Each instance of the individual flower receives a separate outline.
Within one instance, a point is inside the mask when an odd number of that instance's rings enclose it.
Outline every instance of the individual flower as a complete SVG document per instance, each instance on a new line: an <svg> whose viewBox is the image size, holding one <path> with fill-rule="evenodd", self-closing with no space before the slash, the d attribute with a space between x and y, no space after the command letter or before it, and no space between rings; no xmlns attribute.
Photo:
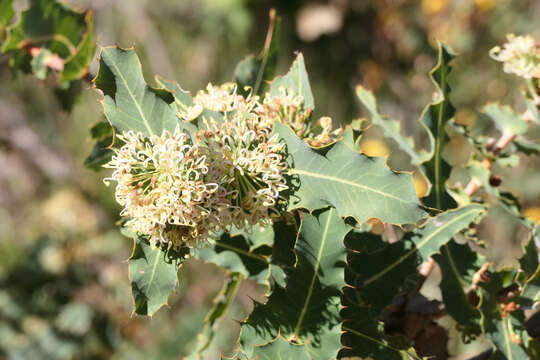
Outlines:
<svg viewBox="0 0 540 360"><path fill-rule="evenodd" d="M540 78L540 45L530 36L516 36L510 33L507 37L508 42L504 44L502 48L497 46L490 50L490 56L496 60L504 63L503 70L507 73L513 73L519 76L527 79L534 78Z"/></svg>

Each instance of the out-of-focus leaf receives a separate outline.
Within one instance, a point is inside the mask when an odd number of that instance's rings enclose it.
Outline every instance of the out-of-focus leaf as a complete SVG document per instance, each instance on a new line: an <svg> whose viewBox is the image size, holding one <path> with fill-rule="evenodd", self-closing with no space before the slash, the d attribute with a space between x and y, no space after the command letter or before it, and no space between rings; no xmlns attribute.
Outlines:
<svg viewBox="0 0 540 360"><path fill-rule="evenodd" d="M13 0L0 0L0 39L2 39L1 35L2 35L3 30L9 23L15 14L15 12L13 8Z"/></svg>
<svg viewBox="0 0 540 360"><path fill-rule="evenodd" d="M35 74L40 78L45 78L48 66L60 72L59 81L62 82L80 79L87 74L89 65L93 57L95 50L93 35L93 19L91 11L84 13L75 11L63 3L53 0L32 0L28 9L22 12L19 20L8 28L5 42L2 47L3 52L11 53L15 57L25 61L16 61L11 64L24 71L28 68L24 63L31 61L31 57L21 55L33 48L41 48L36 55L41 58L34 61ZM50 60L54 56L58 57L53 65L49 62L42 61L47 55ZM5 16L9 16L9 9ZM42 64L36 68L35 64ZM1 5L6 6L4 1Z"/></svg>
<svg viewBox="0 0 540 360"><path fill-rule="evenodd" d="M54 54L46 48L41 48L38 53L38 54L33 57L31 63L32 71L38 79L43 80L47 77L47 66L48 59Z"/></svg>
<svg viewBox="0 0 540 360"><path fill-rule="evenodd" d="M528 140L523 137L518 136L513 140L513 144L516 146L517 150L527 155L540 155L540 144Z"/></svg>
<svg viewBox="0 0 540 360"><path fill-rule="evenodd" d="M506 270L502 270L491 274L489 282L481 284L481 304L480 308L483 314L482 319L483 328L486 336L496 346L491 359L504 359L508 360L517 359L527 359L528 356L523 345L527 343L527 334L524 327L524 315L521 310L504 313L503 308L505 302L501 301L500 297L505 288L512 284L509 279L513 278L514 270Z"/></svg>
<svg viewBox="0 0 540 360"><path fill-rule="evenodd" d="M356 88L356 94L361 103L366 107L370 114L372 123L382 128L385 137L391 139L396 142L400 150L404 151L411 159L411 163L414 165L419 165L429 160L432 155L433 149L430 152L423 150L416 151L413 139L405 136L401 134L401 125L399 121L394 120L384 117L379 113L376 100L372 92L359 85ZM434 149L434 139L428 129L426 129L424 124L422 123L424 129L430 140L430 146Z"/></svg>
<svg viewBox="0 0 540 360"><path fill-rule="evenodd" d="M429 219L423 228L418 229L414 233L406 235L404 239L392 244L388 244L381 249L371 252L366 251L356 252L350 255L348 262L353 278L347 279L347 283L354 284L359 289L358 293L366 305L370 305L376 314L380 313L385 307L392 303L394 296L406 288L407 279L411 279L415 283L417 267L431 256L438 252L440 247L449 241L460 231L486 212L482 205L470 205L455 210L451 210ZM384 282L384 286L379 285Z"/></svg>
<svg viewBox="0 0 540 360"><path fill-rule="evenodd" d="M435 67L431 70L430 76L436 88L437 96L434 101L425 108L421 116L421 122L429 129L434 140L433 154L430 161L425 164L425 169L426 175L432 185L430 193L423 200L426 205L437 209L444 210L455 207L456 203L448 193L446 187L446 182L450 175L450 166L442 157L443 150L448 138L445 129L448 122L455 114L455 109L449 100L449 95L451 90L448 82L448 78L451 71L450 63L455 56L451 48L444 44L438 42L438 61Z"/></svg>
<svg viewBox="0 0 540 360"><path fill-rule="evenodd" d="M145 238L138 236L134 239L135 243L133 253L129 260L129 272L133 299L134 299L135 312L141 315L146 315L151 316L163 306L167 304L167 300L169 296L174 290L177 284L177 272L182 263L186 253L185 248L179 252L172 250L166 251L157 246L153 247L149 244Z"/></svg>
<svg viewBox="0 0 540 360"><path fill-rule="evenodd" d="M521 115L517 113L508 106L504 106L497 104L493 103L485 106L483 110L493 121L496 127L501 133L506 134L522 135L527 132L528 126L526 122Z"/></svg>
<svg viewBox="0 0 540 360"><path fill-rule="evenodd" d="M305 65L303 56L300 52L293 63L287 74L276 78L271 82L269 91L274 96L282 95L284 90L288 94L292 94L296 96L301 96L303 99L304 108L313 110L315 106Z"/></svg>
<svg viewBox="0 0 540 360"><path fill-rule="evenodd" d="M74 106L80 98L80 95L83 89L83 81L67 81L62 83L57 84L54 89L54 93L58 101L63 109L68 112L72 110Z"/></svg>
<svg viewBox="0 0 540 360"><path fill-rule="evenodd" d="M442 295L442 299L447 313L462 326L469 328L474 331L480 331L481 314L468 300L465 290L471 286L473 277L476 271L478 271L485 260L482 256L472 251L467 244L460 245L454 241L450 241L441 247L440 253L434 255L433 257L440 267L442 275L440 286Z"/></svg>
<svg viewBox="0 0 540 360"><path fill-rule="evenodd" d="M56 327L62 331L75 335L81 336L91 329L93 312L90 307L82 303L75 303L70 303L63 307L58 316L55 322Z"/></svg>
<svg viewBox="0 0 540 360"><path fill-rule="evenodd" d="M535 302L540 301L540 263L538 250L535 239L540 242L540 227L537 225L525 247L525 251L523 256L520 260L520 266L526 277L521 289L520 298L520 304L527 306L532 306Z"/></svg>
<svg viewBox="0 0 540 360"><path fill-rule="evenodd" d="M525 101L527 108L530 112L532 116L533 121L538 124L540 124L540 112L538 108L532 99L526 98Z"/></svg>
<svg viewBox="0 0 540 360"><path fill-rule="evenodd" d="M267 87L266 82L272 79L274 75L278 57L278 43L281 24L281 19L276 16L275 10L270 10L270 22L264 47L260 55L256 56L250 55L236 65L234 76L234 81L238 84L239 92L246 94L244 89L247 85L252 88L254 94L259 94L265 91Z"/></svg>
<svg viewBox="0 0 540 360"><path fill-rule="evenodd" d="M174 94L164 89L155 89L148 86L144 80L140 62L134 50L114 47L101 48L98 74L94 80L95 86L102 91L104 95L103 106L106 117L113 126L120 131L126 131L130 130L142 133L147 136L154 135L160 135L164 129L173 132L180 123L177 118Z"/></svg>
<svg viewBox="0 0 540 360"><path fill-rule="evenodd" d="M92 61L96 51L95 40L93 36L93 16L91 12L87 12L85 15L86 27L85 31L80 42L77 46L76 53L69 57L66 61L60 75L59 81L71 81L80 79L87 75L89 66Z"/></svg>
<svg viewBox="0 0 540 360"><path fill-rule="evenodd" d="M274 129L285 142L289 157L291 181L291 195L289 199L289 209L304 208L311 210L325 207L329 205L334 206L341 217L353 216L357 221L362 222L370 218L378 218L385 222L396 224L415 223L424 217L425 213L422 209L417 199L411 175L403 173L395 173L387 167L383 158L373 158L358 153L352 150L342 141L336 142L324 156L320 155L295 135L291 129L285 125L275 122Z"/></svg>
<svg viewBox="0 0 540 360"><path fill-rule="evenodd" d="M335 358L340 348L341 322L339 308L341 289L345 285L343 271L345 262L346 252L343 242L345 236L350 229L338 215L335 209L331 208L313 215L304 214L299 238L296 243L295 250L298 260L295 267L287 270L287 284L285 288L276 286L265 304L256 303L253 312L243 324L240 338L241 352L248 359L255 358L262 347L280 335L287 339L294 339L295 344L303 344L310 359L326 359Z"/></svg>
<svg viewBox="0 0 540 360"><path fill-rule="evenodd" d="M216 328L219 324L219 322L227 312L235 297L242 281L243 276L237 273L232 273L225 283L221 291L215 298L211 309L206 316L204 326L197 338L197 343L195 349L184 360L192 360L201 359L201 355L208 347L210 345L216 334Z"/></svg>

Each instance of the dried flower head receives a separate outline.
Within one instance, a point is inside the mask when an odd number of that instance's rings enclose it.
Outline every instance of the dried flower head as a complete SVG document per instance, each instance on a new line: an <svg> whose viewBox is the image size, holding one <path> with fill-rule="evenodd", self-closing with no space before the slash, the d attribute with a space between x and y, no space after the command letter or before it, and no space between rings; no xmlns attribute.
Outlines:
<svg viewBox="0 0 540 360"><path fill-rule="evenodd" d="M507 37L508 42L504 44L502 48L497 46L490 50L490 56L496 60L504 63L503 70L508 73L513 73L519 76L527 79L534 78L540 78L540 45L530 36L516 36L510 33Z"/></svg>

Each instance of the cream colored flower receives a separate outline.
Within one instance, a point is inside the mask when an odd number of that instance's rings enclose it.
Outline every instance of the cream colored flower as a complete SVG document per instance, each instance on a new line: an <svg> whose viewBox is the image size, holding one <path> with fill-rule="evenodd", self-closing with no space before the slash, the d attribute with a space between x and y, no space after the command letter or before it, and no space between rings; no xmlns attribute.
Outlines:
<svg viewBox="0 0 540 360"><path fill-rule="evenodd" d="M212 226L201 220L209 215L208 200L218 189L218 184L205 182L205 175L210 167L204 155L199 154L188 135L177 130L172 134L165 130L161 136L153 136L146 138L140 133L126 132L117 137L125 143L122 147L116 150L112 159L105 167L114 169L111 177L104 180L107 185L111 181L117 182L115 195L118 203L124 207L120 214L129 218L126 225L131 231L149 235L153 244L160 242L167 243L171 242L176 248L181 245L196 246L199 239L206 235Z"/></svg>
<svg viewBox="0 0 540 360"><path fill-rule="evenodd" d="M507 37L508 42L504 44L502 48L497 46L490 50L490 56L496 60L504 63L503 68L506 73L513 73L519 76L527 79L534 78L540 78L540 45L530 36L516 36L510 33Z"/></svg>

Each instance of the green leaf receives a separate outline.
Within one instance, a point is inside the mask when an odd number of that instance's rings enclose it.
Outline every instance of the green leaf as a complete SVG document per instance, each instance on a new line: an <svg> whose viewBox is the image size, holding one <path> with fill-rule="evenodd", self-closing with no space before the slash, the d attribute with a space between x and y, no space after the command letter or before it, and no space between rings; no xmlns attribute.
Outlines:
<svg viewBox="0 0 540 360"><path fill-rule="evenodd" d="M64 69L61 71L59 81L71 81L80 79L87 75L90 63L92 62L96 49L95 40L93 36L93 16L91 12L85 13L86 28L80 43L77 46L76 53L69 57L64 64Z"/></svg>
<svg viewBox="0 0 540 360"><path fill-rule="evenodd" d="M447 313L462 326L469 328L473 331L480 331L481 314L477 308L470 304L464 289L471 287L473 275L480 269L481 265L485 262L485 258L472 251L467 244L460 245L454 241L451 241L441 247L441 253L432 256L441 269L442 276L440 287L442 295L442 299Z"/></svg>
<svg viewBox="0 0 540 360"><path fill-rule="evenodd" d="M527 140L526 138L518 136L513 140L513 144L516 146L517 150L527 155L540 155L540 144L537 143L533 141Z"/></svg>
<svg viewBox="0 0 540 360"><path fill-rule="evenodd" d="M94 80L95 86L103 92L104 96L103 105L105 114L109 122L120 131L126 131L130 130L142 133L147 136L154 135L161 135L163 130L174 131L179 122L176 115L177 111L173 94L165 89L156 89L148 86L144 79L139 59L133 49L123 49L115 47L107 47L101 49L98 74Z"/></svg>
<svg viewBox="0 0 540 360"><path fill-rule="evenodd" d="M526 133L528 128L527 122L523 118L522 116L517 113L508 106L502 106L498 104L492 103L485 106L483 110L493 121L496 127L501 133L506 134L522 135Z"/></svg>
<svg viewBox="0 0 540 360"><path fill-rule="evenodd" d="M4 40L3 39L3 33L5 28L9 23L15 14L15 12L13 6L13 0L0 0L0 41Z"/></svg>
<svg viewBox="0 0 540 360"><path fill-rule="evenodd" d="M277 338L261 345L254 346L249 357L246 357L245 354L240 354L237 359L246 360L250 360L254 359L261 360L287 360L291 359L300 360L310 360L314 359L306 352L305 346L292 343L286 340L283 337L279 336Z"/></svg>
<svg viewBox="0 0 540 360"><path fill-rule="evenodd" d="M426 215L418 201L410 174L393 172L386 166L384 158L373 158L358 153L352 150L342 141L335 143L323 157L297 137L288 126L275 122L274 129L285 142L289 156L288 160L291 166L291 195L289 199L289 209L302 208L310 210L322 208L330 205L335 207L341 217L353 216L359 223L371 218L378 218L385 222L396 224L415 223Z"/></svg>
<svg viewBox="0 0 540 360"><path fill-rule="evenodd" d="M455 56L452 50L446 44L438 43L438 61L435 67L430 71L430 76L436 88L437 94L437 98L423 110L421 117L421 122L429 129L434 140L433 156L425 165L425 169L426 175L432 185L429 195L423 199L424 203L428 206L442 210L446 210L455 207L456 203L448 193L446 187L446 182L450 175L450 167L442 157L443 150L448 138L445 129L448 122L455 114L455 109L449 100L449 95L451 90L448 82L448 78L452 68L449 64Z"/></svg>
<svg viewBox="0 0 540 360"><path fill-rule="evenodd" d="M152 247L145 238L138 236L134 238L135 244L133 252L129 260L129 273L136 314L151 316L163 306L167 304L167 300L169 296L174 290L177 284L177 272L187 252L184 248L179 253L172 250L165 251L159 247Z"/></svg>
<svg viewBox="0 0 540 360"><path fill-rule="evenodd" d="M470 205L455 210L451 210L429 219L424 227L406 235L404 239L393 244L381 245L381 249L370 252L366 251L356 252L350 255L348 262L353 278L346 279L348 284L354 284L359 290L359 295L367 305L370 305L377 315L391 303L395 295L407 288L407 283L416 283L416 268L431 256L438 252L440 247L449 241L459 232L486 212L482 205ZM384 286L379 285L384 282Z"/></svg>
<svg viewBox="0 0 540 360"><path fill-rule="evenodd" d="M194 350L184 359L191 360L201 359L202 354L210 345L214 339L219 321L224 317L235 298L242 281L243 276L237 273L232 273L225 283L219 294L215 298L211 309L208 313L204 321L204 326L197 338L197 344Z"/></svg>
<svg viewBox="0 0 540 360"><path fill-rule="evenodd" d="M111 159L113 152L110 147L114 144L113 129L107 121L101 121L91 127L90 132L92 139L96 140L95 144L90 153L85 159L84 166L98 172L106 162L107 163Z"/></svg>
<svg viewBox="0 0 540 360"><path fill-rule="evenodd" d="M257 56L251 55L247 57L236 66L234 74L234 80L238 85L238 90L242 93L248 93L243 89L247 86L252 88L254 94L261 94L267 89L266 82L272 79L274 75L278 57L278 43L281 24L281 19L277 17L274 8L270 12L270 22L264 47L260 55Z"/></svg>
<svg viewBox="0 0 540 360"><path fill-rule="evenodd" d="M521 305L531 306L540 300L540 266L538 249L536 241L540 242L540 228L538 225L532 233L530 238L525 247L525 252L522 258L519 260L521 269L527 277L521 287L520 300Z"/></svg>
<svg viewBox="0 0 540 360"><path fill-rule="evenodd" d="M97 141L91 151L89 155L85 158L84 162L84 166L91 169L95 171L101 170L102 166L111 160L113 153L110 149L111 145L114 140L112 136L109 136L104 138Z"/></svg>
<svg viewBox="0 0 540 360"><path fill-rule="evenodd" d="M512 360L527 359L528 356L522 344L527 335L524 326L525 317L522 310L513 311L508 314L503 314L499 298L502 291L513 283L510 281L514 276L515 270L503 270L491 274L489 282L485 283L481 283L481 307L484 332L487 338L492 341L495 346L495 350L491 359Z"/></svg>
<svg viewBox="0 0 540 360"><path fill-rule="evenodd" d="M251 233L237 232L225 233L209 247L197 249L194 253L196 257L209 263L213 263L234 273L239 273L248 279L253 280L269 289L276 283L285 287L285 274L282 267L293 265L296 260L292 251L297 235L297 224L280 221L274 223L273 228L260 229L256 225Z"/></svg>
<svg viewBox="0 0 540 360"><path fill-rule="evenodd" d="M46 79L47 75L47 63L49 59L53 56L52 52L45 48L41 48L38 54L33 57L31 61L32 71L37 78L41 80Z"/></svg>
<svg viewBox="0 0 540 360"><path fill-rule="evenodd" d="M347 145L352 151L360 152L359 142L364 132L368 129L369 125L367 119L354 119L350 124L346 125L345 129L343 132L343 143Z"/></svg>
<svg viewBox="0 0 540 360"><path fill-rule="evenodd" d="M270 93L275 96L282 95L282 91L285 90L287 94L292 94L302 96L304 105L306 109L314 109L315 106L304 61L303 55L299 53L296 58L287 74L276 78L270 83Z"/></svg>
<svg viewBox="0 0 540 360"><path fill-rule="evenodd" d="M304 213L299 237L296 243L295 250L298 260L295 267L287 269L287 286L284 288L277 286L265 304L256 303L253 312L243 324L240 339L242 354L250 359L254 359L258 348L271 341L279 335L305 346L310 359L326 359L335 358L340 348L341 320L339 313L340 296L342 287L345 286L343 271L346 255L346 250L343 243L344 237L350 229L338 215L335 209L331 208L313 215Z"/></svg>
<svg viewBox="0 0 540 360"><path fill-rule="evenodd" d="M359 85L356 88L356 94L361 103L364 105L371 115L371 122L382 129L385 137L391 139L397 143L398 147L410 157L412 165L419 165L429 160L433 154L433 150L430 152L423 150L415 151L415 145L412 138L403 136L401 133L401 122L387 118L381 115L378 110L377 102L372 92ZM422 124L429 138L431 148L434 149L434 139L428 129L427 130L422 122Z"/></svg>
<svg viewBox="0 0 540 360"><path fill-rule="evenodd" d="M407 359L413 358L418 359L418 357L411 353L394 347L388 343L384 336L382 324L373 319L371 315L368 307L356 306L350 306L341 310L341 315L344 319L343 328L344 332L341 339L343 347L339 354L338 358L345 357L357 357L364 358L394 360Z"/></svg>
<svg viewBox="0 0 540 360"><path fill-rule="evenodd" d="M58 80L61 82L79 79L87 74L89 65L92 60L95 50L95 45L93 37L93 18L91 12L79 12L75 11L63 3L53 0L35 0L30 2L30 7L21 13L20 20L8 27L6 39L2 47L3 52L12 53L12 57L24 60L12 62L18 68L24 71L31 57L27 56L21 57L29 48L36 47L42 49L37 56L44 56L44 51L57 55L63 60L63 68L58 70L60 75ZM43 79L47 67L40 67L37 74ZM7 6L4 1L0 6Z"/></svg>

